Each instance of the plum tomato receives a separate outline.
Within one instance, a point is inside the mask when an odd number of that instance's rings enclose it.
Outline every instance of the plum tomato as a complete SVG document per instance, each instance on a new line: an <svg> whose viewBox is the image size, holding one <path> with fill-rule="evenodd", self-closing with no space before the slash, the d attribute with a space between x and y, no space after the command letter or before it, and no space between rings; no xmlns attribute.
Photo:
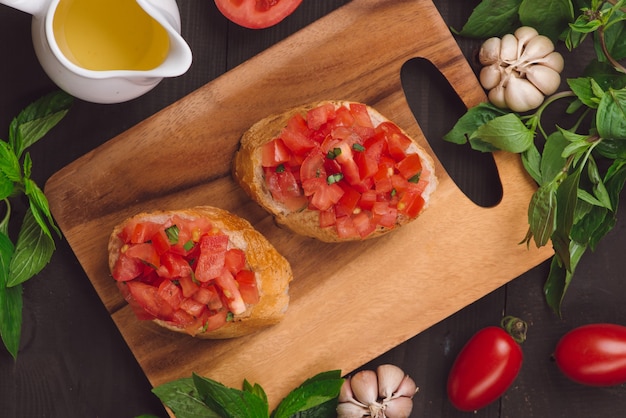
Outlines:
<svg viewBox="0 0 626 418"><path fill-rule="evenodd" d="M251 29L261 29L276 25L296 10L303 0L215 0L215 3L220 12L231 21L243 27Z"/></svg>
<svg viewBox="0 0 626 418"><path fill-rule="evenodd" d="M516 378L522 366L523 354L519 344L525 337L526 324L517 318L505 317L502 322L503 327L491 326L482 329L475 333L460 351L450 371L447 384L447 391L450 402L459 410L468 412L483 408L496 400L505 393ZM515 340L512 335L516 335Z"/></svg>
<svg viewBox="0 0 626 418"><path fill-rule="evenodd" d="M611 386L626 383L626 327L620 325L605 323L597 323L581 326L570 331L563 336L557 344L554 354L554 358L558 367L565 376L578 383L593 386Z"/></svg>

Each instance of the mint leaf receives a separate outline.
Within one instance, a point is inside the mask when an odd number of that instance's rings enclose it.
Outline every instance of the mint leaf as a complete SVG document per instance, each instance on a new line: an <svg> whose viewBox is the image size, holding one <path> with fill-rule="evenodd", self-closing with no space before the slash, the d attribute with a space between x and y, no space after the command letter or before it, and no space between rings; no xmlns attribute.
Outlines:
<svg viewBox="0 0 626 418"><path fill-rule="evenodd" d="M0 233L0 335L5 346L15 360L17 356L21 335L22 311L22 290L21 286L7 287L10 261L13 255L14 247L9 237L5 233Z"/></svg>
<svg viewBox="0 0 626 418"><path fill-rule="evenodd" d="M177 418L221 418L221 416L210 409L202 400L195 386L192 378L183 378L157 386L152 391L166 406L172 410Z"/></svg>
<svg viewBox="0 0 626 418"><path fill-rule="evenodd" d="M336 405L336 398L338 397L340 389L344 381L340 374L340 370L321 373L309 379L291 392L282 401L272 415L272 418L288 418L298 413L306 411L326 404L334 400Z"/></svg>
<svg viewBox="0 0 626 418"><path fill-rule="evenodd" d="M475 140L479 140L492 146L496 149L507 151L514 153L520 153L528 149L533 145L534 137L534 132L526 127L526 126L515 113L509 113L503 116L499 116L479 127L470 137L470 141Z"/></svg>
<svg viewBox="0 0 626 418"><path fill-rule="evenodd" d="M45 233L35 219L33 212L29 209L26 213L19 233L15 251L11 259L9 271L9 276L6 285L12 287L22 283L38 273L47 265L50 260L55 248L54 242L50 236Z"/></svg>
<svg viewBox="0 0 626 418"><path fill-rule="evenodd" d="M18 159L24 150L39 140L65 116L73 102L73 97L63 91L59 90L42 97L29 105L14 118L9 127L9 141Z"/></svg>
<svg viewBox="0 0 626 418"><path fill-rule="evenodd" d="M269 417L269 408L266 402L252 393L227 387L220 383L193 373L193 381L201 398L209 407L223 418L260 418Z"/></svg>

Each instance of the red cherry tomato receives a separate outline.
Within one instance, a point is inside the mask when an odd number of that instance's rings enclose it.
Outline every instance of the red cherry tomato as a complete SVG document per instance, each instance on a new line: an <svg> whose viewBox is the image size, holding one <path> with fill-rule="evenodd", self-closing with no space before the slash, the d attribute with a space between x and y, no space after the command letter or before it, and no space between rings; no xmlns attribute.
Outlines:
<svg viewBox="0 0 626 418"><path fill-rule="evenodd" d="M452 367L448 378L447 387L448 396L452 404L461 411L473 411L483 408L503 395L516 378L521 368L523 356L520 346L507 331L500 327L490 326L479 331L468 341L458 355Z"/></svg>
<svg viewBox="0 0 626 418"><path fill-rule="evenodd" d="M595 386L609 386L621 384L626 382L626 327L613 324L599 323L578 327L565 334L558 343L555 350L554 357L559 368L567 377L578 383Z"/></svg>
<svg viewBox="0 0 626 418"><path fill-rule="evenodd" d="M233 22L241 26L252 29L258 29L270 27L278 23L295 11L303 0L215 0L216 6L224 16Z"/></svg>

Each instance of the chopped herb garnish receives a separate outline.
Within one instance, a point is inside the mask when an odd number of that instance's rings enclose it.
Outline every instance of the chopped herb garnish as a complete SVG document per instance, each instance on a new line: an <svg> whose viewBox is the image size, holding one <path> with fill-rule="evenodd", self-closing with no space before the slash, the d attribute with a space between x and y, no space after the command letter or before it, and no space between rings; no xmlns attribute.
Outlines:
<svg viewBox="0 0 626 418"><path fill-rule="evenodd" d="M391 195L392 197L396 196L397 192L397 191L394 187L391 191Z"/></svg>
<svg viewBox="0 0 626 418"><path fill-rule="evenodd" d="M333 174L327 177L327 184L331 185L339 181L343 178L343 174L341 173L335 173L337 174Z"/></svg>
<svg viewBox="0 0 626 418"><path fill-rule="evenodd" d="M233 313L229 311L227 315L226 320L228 322L230 322L234 320L234 315Z"/></svg>
<svg viewBox="0 0 626 418"><path fill-rule="evenodd" d="M411 183L418 183L421 175L421 172L419 172L419 173L413 176L409 179L407 180Z"/></svg>
<svg viewBox="0 0 626 418"><path fill-rule="evenodd" d="M183 247L185 251L189 251L194 247L195 243L194 244L193 240L188 240L183 246Z"/></svg>
<svg viewBox="0 0 626 418"><path fill-rule="evenodd" d="M340 155L342 154L342 152L341 148L333 148L332 150L328 151L327 156L328 159L334 159Z"/></svg>
<svg viewBox="0 0 626 418"><path fill-rule="evenodd" d="M165 229L165 232L171 244L176 244L178 243L179 233L179 228L175 225L173 225Z"/></svg>
<svg viewBox="0 0 626 418"><path fill-rule="evenodd" d="M276 173L281 173L285 172L285 168L284 164L280 163L282 164L279 164L276 168Z"/></svg>
<svg viewBox="0 0 626 418"><path fill-rule="evenodd" d="M362 145L358 143L354 143L352 147L355 151L361 152L365 151L365 147Z"/></svg>

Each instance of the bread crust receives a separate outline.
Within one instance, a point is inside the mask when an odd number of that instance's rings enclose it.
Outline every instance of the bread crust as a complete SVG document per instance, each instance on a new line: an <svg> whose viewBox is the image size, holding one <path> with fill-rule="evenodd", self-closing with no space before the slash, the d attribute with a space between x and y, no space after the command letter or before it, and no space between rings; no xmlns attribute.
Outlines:
<svg viewBox="0 0 626 418"><path fill-rule="evenodd" d="M145 212L137 214L117 225L113 230L108 243L109 267L112 272L124 242L118 236L128 223L138 220L162 223L174 215L187 219L205 218L229 237L229 248L238 248L244 251L248 268L255 272L260 299L256 305L247 305L246 311L240 314L234 315L233 319L220 328L210 331L199 330L195 337L206 339L221 339L238 337L252 333L280 322L284 316L289 304L289 284L293 278L291 267L288 261L273 247L271 243L246 220L225 210L209 206L200 206L181 210ZM163 320L155 319L153 322L172 331L188 334L185 330Z"/></svg>
<svg viewBox="0 0 626 418"><path fill-rule="evenodd" d="M298 113L305 115L307 111L330 102L337 108L343 105L348 105L353 102L346 101L326 100L293 108L279 114L269 116L257 122L244 133L241 139L239 148L235 156L232 168L232 173L234 178L248 195L273 216L277 224L286 227L295 233L327 242L354 241L354 238L343 238L338 235L335 228L320 228L319 223L319 212L315 210L305 209L295 212L288 209L281 203L274 200L264 180L261 149L263 145L279 136L291 117ZM437 185L433 159L414 139L403 130L399 128L413 142L412 151L419 155L425 172L429 177L429 183L422 195L425 202L422 211L428 207L430 198ZM372 107L366 106L371 119L375 126L385 121L392 122ZM380 227L363 239L370 239L383 235L396 229ZM397 228L417 218L400 217L396 224Z"/></svg>

